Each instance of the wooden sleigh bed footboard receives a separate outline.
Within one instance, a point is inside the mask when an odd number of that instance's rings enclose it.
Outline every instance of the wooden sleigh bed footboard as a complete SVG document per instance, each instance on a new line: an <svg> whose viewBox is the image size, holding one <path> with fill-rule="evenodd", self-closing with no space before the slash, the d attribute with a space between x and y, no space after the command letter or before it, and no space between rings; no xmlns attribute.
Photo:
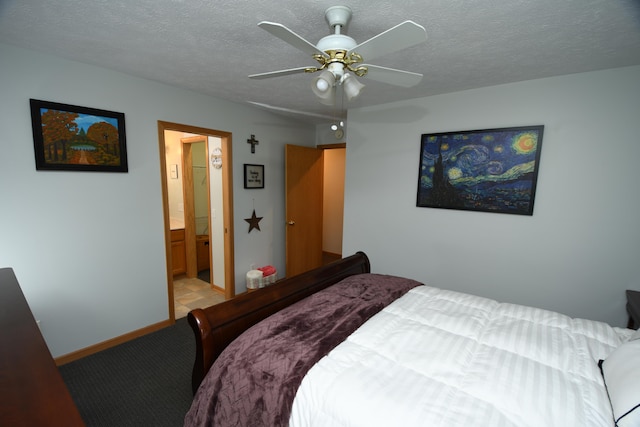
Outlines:
<svg viewBox="0 0 640 427"><path fill-rule="evenodd" d="M370 272L369 258L361 251L351 256L290 278L283 279L268 287L249 293L241 295L223 303L208 308L192 310L188 315L188 321L194 332L196 343L196 355L192 375L192 387L194 394L213 363L224 349L245 330L269 316L286 307L336 283L352 275Z"/></svg>

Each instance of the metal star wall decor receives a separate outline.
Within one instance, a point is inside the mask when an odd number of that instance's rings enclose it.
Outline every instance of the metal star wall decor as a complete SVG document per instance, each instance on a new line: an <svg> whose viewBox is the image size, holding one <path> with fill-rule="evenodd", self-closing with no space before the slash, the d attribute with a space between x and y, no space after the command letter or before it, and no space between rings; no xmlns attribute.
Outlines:
<svg viewBox="0 0 640 427"><path fill-rule="evenodd" d="M254 208L251 218L249 218L243 219L249 223L249 228L248 233L250 233L254 228L260 231L259 222L264 218L262 217L257 217Z"/></svg>

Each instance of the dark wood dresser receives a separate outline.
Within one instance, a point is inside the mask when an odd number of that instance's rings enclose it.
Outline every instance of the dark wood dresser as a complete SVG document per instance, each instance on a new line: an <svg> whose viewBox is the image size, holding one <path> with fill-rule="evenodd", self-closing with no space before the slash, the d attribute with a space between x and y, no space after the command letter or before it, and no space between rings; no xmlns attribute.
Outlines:
<svg viewBox="0 0 640 427"><path fill-rule="evenodd" d="M85 425L57 368L12 269L0 269L0 426L24 427L47 426L62 426L69 427Z"/></svg>

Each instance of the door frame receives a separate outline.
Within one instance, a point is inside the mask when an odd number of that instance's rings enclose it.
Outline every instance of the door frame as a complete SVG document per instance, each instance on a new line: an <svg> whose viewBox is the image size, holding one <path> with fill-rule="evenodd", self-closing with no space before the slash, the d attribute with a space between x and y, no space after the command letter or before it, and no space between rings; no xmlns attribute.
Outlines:
<svg viewBox="0 0 640 427"><path fill-rule="evenodd" d="M168 293L169 313L170 321L175 323L175 315L171 247L171 237L168 192L166 154L165 131L175 131L207 136L220 137L223 163L222 170L222 188L224 235L224 257L225 285L224 289L225 299L229 299L235 296L234 232L233 213L233 189L232 134L228 132L163 121L158 121L158 132L160 155L160 161L164 226L166 258L166 269ZM209 211L209 218L212 216Z"/></svg>

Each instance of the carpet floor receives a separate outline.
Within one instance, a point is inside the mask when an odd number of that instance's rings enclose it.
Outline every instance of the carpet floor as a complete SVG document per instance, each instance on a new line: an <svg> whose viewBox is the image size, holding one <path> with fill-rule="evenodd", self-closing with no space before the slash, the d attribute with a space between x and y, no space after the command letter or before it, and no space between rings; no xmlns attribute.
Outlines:
<svg viewBox="0 0 640 427"><path fill-rule="evenodd" d="M195 355L195 340L185 317L177 321L174 325L59 367L62 376L87 426L105 426L124 427L129 426L178 427L183 425L184 417L190 406L193 396L191 390L191 370Z"/></svg>

